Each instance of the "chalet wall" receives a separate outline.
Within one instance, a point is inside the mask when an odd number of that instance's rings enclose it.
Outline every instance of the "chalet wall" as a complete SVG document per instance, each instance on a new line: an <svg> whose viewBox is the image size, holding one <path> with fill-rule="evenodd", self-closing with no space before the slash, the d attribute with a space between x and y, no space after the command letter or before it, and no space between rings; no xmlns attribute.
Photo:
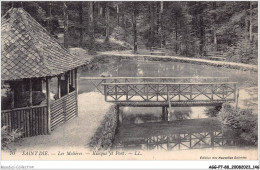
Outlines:
<svg viewBox="0 0 260 170"><path fill-rule="evenodd" d="M1 123L2 127L7 126L8 133L9 132L14 131L18 129L19 131L23 132L22 138L23 137L27 137L40 135L44 135L48 134L48 124L47 119L48 115L47 110L47 106L31 106L33 107L19 108L11 110L2 110L1 113Z"/></svg>
<svg viewBox="0 0 260 170"><path fill-rule="evenodd" d="M76 91L74 91L64 96L59 99L55 100L51 105L50 110L51 108L51 130L53 130L61 125L67 121L77 116L77 107L78 109L77 102L77 98Z"/></svg>
<svg viewBox="0 0 260 170"><path fill-rule="evenodd" d="M111 148L115 135L118 123L118 114L117 110L116 105L112 105L108 111L105 115L99 127L96 131L89 144L90 149L97 150L106 150Z"/></svg>

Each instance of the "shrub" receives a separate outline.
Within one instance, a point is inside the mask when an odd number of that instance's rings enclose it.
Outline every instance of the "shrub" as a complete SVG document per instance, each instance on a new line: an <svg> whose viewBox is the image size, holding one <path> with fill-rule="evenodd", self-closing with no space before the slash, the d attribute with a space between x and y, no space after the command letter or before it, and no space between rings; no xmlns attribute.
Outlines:
<svg viewBox="0 0 260 170"><path fill-rule="evenodd" d="M251 110L236 109L229 104L230 103L224 103L218 115L219 120L221 121L224 134L224 136L228 136L229 138L236 139L241 139L239 144L250 145L257 145L258 139L257 128L258 130L257 117L253 115Z"/></svg>
<svg viewBox="0 0 260 170"><path fill-rule="evenodd" d="M7 126L3 126L1 129L1 149L4 150L12 150L14 149L10 147L12 146L10 146L12 142L16 142L15 141L20 139L22 135L22 131L18 129L14 130L10 132L8 132Z"/></svg>

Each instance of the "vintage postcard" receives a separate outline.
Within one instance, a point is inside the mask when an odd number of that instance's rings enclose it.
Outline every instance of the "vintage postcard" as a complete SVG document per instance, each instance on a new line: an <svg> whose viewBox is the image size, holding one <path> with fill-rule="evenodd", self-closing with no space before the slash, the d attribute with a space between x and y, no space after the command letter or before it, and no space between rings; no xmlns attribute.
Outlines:
<svg viewBox="0 0 260 170"><path fill-rule="evenodd" d="M64 160L183 160L212 161L212 167L204 167L214 170L214 161L257 161L258 157L258 1L252 1L52 1L1 1L1 160ZM240 167L230 166L225 169L259 169L258 164L250 165L245 163Z"/></svg>

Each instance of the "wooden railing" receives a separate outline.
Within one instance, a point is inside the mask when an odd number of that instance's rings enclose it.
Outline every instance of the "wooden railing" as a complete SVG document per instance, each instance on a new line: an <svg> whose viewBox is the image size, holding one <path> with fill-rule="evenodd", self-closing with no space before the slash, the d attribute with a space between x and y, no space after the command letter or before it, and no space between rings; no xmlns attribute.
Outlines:
<svg viewBox="0 0 260 170"><path fill-rule="evenodd" d="M149 82L146 83L102 83L104 90L105 100L109 102L161 102L168 103L166 102L177 103L182 103L180 102L189 103L222 103L228 101L235 101L236 97L236 82L211 83L167 83Z"/></svg>
<svg viewBox="0 0 260 170"><path fill-rule="evenodd" d="M1 120L2 126L7 126L8 131L10 132L17 129L21 130L23 133L23 137L35 136L40 135L44 135L48 133L48 121L47 106L33 106L31 107L19 108L11 110L5 110L1 111Z"/></svg>
<svg viewBox="0 0 260 170"><path fill-rule="evenodd" d="M77 116L77 102L76 91L73 91L67 95L62 97L61 98L56 100L51 103L51 130L53 130L67 121Z"/></svg>
<svg viewBox="0 0 260 170"><path fill-rule="evenodd" d="M120 83L139 82L155 82L162 83L166 82L179 83L198 83L209 82L207 83L214 82L226 82L230 79L227 77L82 77L79 79L87 80L91 82L94 86L100 93L104 94L104 86L102 86L102 83Z"/></svg>

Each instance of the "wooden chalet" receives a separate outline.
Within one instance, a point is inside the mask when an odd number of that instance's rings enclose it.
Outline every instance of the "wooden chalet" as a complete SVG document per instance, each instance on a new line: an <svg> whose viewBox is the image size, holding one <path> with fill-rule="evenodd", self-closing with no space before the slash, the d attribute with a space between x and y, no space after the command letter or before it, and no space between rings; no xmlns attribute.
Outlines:
<svg viewBox="0 0 260 170"><path fill-rule="evenodd" d="M1 62L1 99L2 104L1 117L2 126L7 126L9 131L20 129L24 132L24 137L31 136L50 134L55 128L78 115L78 111L77 98L78 94L77 71L78 67L87 63L86 59L71 55L67 50L58 43L56 39L51 36L35 19L22 8L12 8L2 17L1 32L1 41L2 45Z"/></svg>

